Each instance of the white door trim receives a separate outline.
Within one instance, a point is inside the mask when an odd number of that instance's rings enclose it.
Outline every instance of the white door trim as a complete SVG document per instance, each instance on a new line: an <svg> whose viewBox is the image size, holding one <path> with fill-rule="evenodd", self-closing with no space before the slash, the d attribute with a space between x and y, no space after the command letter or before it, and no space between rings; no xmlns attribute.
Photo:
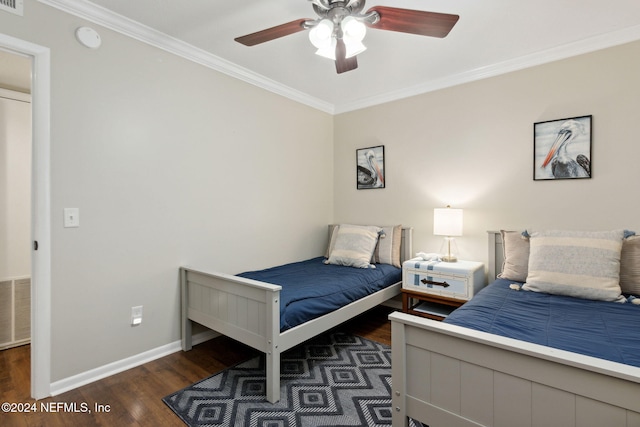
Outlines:
<svg viewBox="0 0 640 427"><path fill-rule="evenodd" d="M0 48L20 54L30 56L32 60L32 201L31 213L32 240L38 242L38 250L32 250L32 280L31 319L31 396L37 400L50 396L51 382L51 218L50 173L50 49L0 33Z"/></svg>

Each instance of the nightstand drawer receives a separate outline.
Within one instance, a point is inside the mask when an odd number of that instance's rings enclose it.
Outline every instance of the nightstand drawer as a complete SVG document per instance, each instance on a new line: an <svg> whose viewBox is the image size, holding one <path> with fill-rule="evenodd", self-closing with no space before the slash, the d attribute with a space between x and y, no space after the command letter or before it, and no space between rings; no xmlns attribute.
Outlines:
<svg viewBox="0 0 640 427"><path fill-rule="evenodd" d="M425 292L438 295L448 296L454 298L469 299L468 286L468 278L465 276L459 276L444 274L430 274L425 272L414 270L406 270L403 280L403 288L421 292Z"/></svg>
<svg viewBox="0 0 640 427"><path fill-rule="evenodd" d="M403 289L428 294L468 301L484 286L484 266L481 262L459 261L454 263L431 261L424 261L419 258L403 262Z"/></svg>

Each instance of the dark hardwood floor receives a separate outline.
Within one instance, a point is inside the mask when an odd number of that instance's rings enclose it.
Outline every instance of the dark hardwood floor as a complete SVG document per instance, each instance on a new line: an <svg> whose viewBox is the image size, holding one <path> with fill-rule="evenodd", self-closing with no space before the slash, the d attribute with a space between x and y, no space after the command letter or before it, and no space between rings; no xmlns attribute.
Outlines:
<svg viewBox="0 0 640 427"><path fill-rule="evenodd" d="M23 409L20 413L5 412L5 405L0 413L0 426L185 426L182 422L160 399L173 392L258 354L256 351L225 337L218 337L198 345L188 352L181 351L57 396L38 401L30 399L30 346L26 346L0 351L0 403L16 404L11 409ZM379 306L341 325L337 329L390 345L391 339L390 323L387 317L394 309ZM35 408L36 412L24 413L23 405ZM46 413L41 411L42 405L50 410Z"/></svg>

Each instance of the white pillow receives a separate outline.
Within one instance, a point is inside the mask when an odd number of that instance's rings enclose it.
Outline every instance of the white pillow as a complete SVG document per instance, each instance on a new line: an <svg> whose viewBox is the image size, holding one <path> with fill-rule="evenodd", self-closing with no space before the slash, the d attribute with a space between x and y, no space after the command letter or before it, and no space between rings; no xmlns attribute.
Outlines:
<svg viewBox="0 0 640 427"><path fill-rule="evenodd" d="M374 226L361 226L345 224L341 224L338 229L331 253L326 263L361 268L376 268L371 262L372 255L381 232L382 228Z"/></svg>
<svg viewBox="0 0 640 427"><path fill-rule="evenodd" d="M533 291L597 300L624 302L619 283L621 247L624 236L624 230L597 232L565 231L543 231L530 233L530 250L527 279L523 289Z"/></svg>

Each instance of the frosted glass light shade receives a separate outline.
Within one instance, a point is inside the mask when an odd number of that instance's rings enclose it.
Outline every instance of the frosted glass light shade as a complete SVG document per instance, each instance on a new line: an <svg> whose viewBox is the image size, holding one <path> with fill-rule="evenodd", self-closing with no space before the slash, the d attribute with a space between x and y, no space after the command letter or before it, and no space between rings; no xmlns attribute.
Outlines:
<svg viewBox="0 0 640 427"><path fill-rule="evenodd" d="M366 34L366 27L364 23L352 16L348 16L340 23L343 31L343 40L345 44L346 52L346 58L349 58L359 54L365 51L366 47L362 42Z"/></svg>
<svg viewBox="0 0 640 427"><path fill-rule="evenodd" d="M337 59L335 54L337 42L335 38L332 38L327 46L320 48L317 49L315 53L320 56L333 60Z"/></svg>
<svg viewBox="0 0 640 427"><path fill-rule="evenodd" d="M364 23L352 16L348 16L342 20L341 25L343 32L343 38L356 41L362 41L366 34L366 27Z"/></svg>
<svg viewBox="0 0 640 427"><path fill-rule="evenodd" d="M345 39L345 44L346 52L345 56L346 58L350 58L363 52L366 50L366 46L360 41L355 40L351 41L349 41Z"/></svg>
<svg viewBox="0 0 640 427"><path fill-rule="evenodd" d="M462 236L463 226L463 209L454 209L447 207L449 208L434 208L434 235L449 236Z"/></svg>
<svg viewBox="0 0 640 427"><path fill-rule="evenodd" d="M311 42L316 48L321 49L329 47L333 39L334 41L333 35L334 25L332 21L328 19L323 19L309 31L309 38Z"/></svg>

